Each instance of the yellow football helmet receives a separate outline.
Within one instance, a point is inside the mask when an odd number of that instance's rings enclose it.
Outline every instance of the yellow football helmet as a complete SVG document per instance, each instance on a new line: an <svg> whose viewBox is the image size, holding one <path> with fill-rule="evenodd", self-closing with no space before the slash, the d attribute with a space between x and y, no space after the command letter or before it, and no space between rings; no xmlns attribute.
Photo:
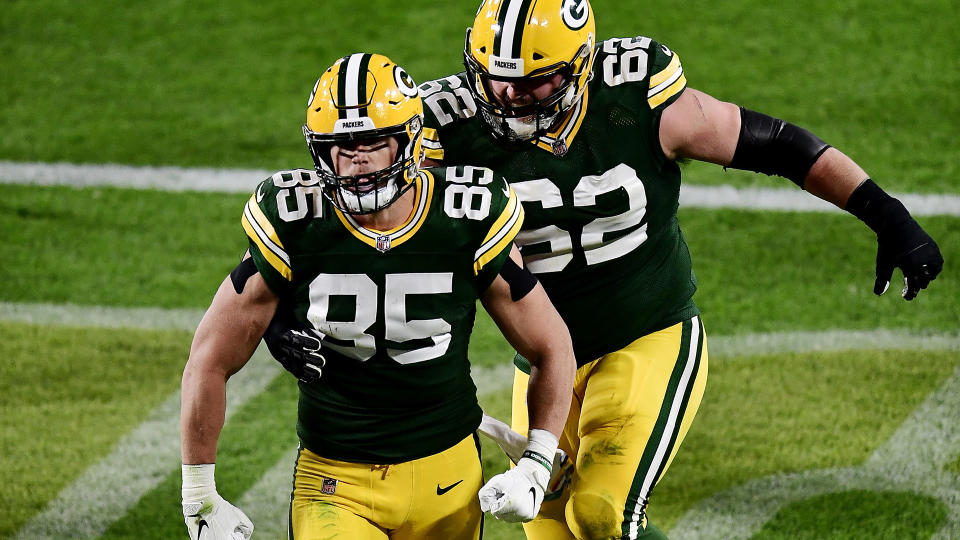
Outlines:
<svg viewBox="0 0 960 540"><path fill-rule="evenodd" d="M416 179L423 156L422 142L423 106L416 83L405 70L381 54L355 53L341 58L318 79L309 98L306 121L303 132L317 172L322 181L322 192L339 210L353 214L364 214L378 211L392 204ZM331 153L332 145L375 140L394 136L398 142L398 150L392 165L377 172L358 176L343 176L338 174Z"/></svg>
<svg viewBox="0 0 960 540"><path fill-rule="evenodd" d="M467 30L464 58L470 88L476 99L482 119L496 138L512 141L532 140L545 133L581 99L592 76L596 38L594 14L588 0L483 0L472 27ZM564 75L563 83L554 93L529 105L511 106L500 103L494 98L489 86L490 81L504 81L533 86L558 73Z"/></svg>

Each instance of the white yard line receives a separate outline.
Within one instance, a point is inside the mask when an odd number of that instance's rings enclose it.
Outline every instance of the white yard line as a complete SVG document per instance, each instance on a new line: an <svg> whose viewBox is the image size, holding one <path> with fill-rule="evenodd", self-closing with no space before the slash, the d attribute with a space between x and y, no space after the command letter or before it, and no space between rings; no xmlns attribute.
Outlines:
<svg viewBox="0 0 960 540"><path fill-rule="evenodd" d="M96 538L179 465L179 392L175 392L150 414L145 422L118 442L110 454L82 474L18 533L17 540L56 538ZM887 330L864 331L787 332L733 336L707 336L711 357L740 357L769 353L888 349L960 350L960 333L920 334ZM0 321L24 322L36 324L110 328L194 329L204 310L196 309L120 308L101 306L0 303ZM291 450L270 469L237 502L255 520L260 537L283 535L295 453ZM228 395L228 416L244 403L258 394L283 370L260 350L254 360L231 380ZM492 368L478 367L473 373L480 395L506 389L512 382L512 365L506 363ZM681 532L697 539L703 521L696 516L714 516L716 511L708 502L703 508L679 525ZM893 438L896 457L908 458L909 441L917 439L917 427ZM960 416L960 410L950 417L933 414L941 409L933 408L934 412L915 413L950 433L951 425L942 421ZM957 437L955 433L950 437L921 428L928 436L923 441L942 440L949 446ZM883 448L876 453L883 464L905 461L886 457ZM828 485L836 485L835 473L825 473ZM860 473L857 482L874 482ZM759 488L750 488L749 497L756 497ZM883 472L875 467L868 469L878 475ZM917 477L912 472L905 481ZM960 393L951 387L954 397Z"/></svg>
<svg viewBox="0 0 960 540"><path fill-rule="evenodd" d="M67 185L79 187L102 186L173 191L205 191L251 193L258 183L275 172L265 170L130 166L114 164L35 163L0 161L0 183L14 183L40 185ZM809 212L840 212L837 208L792 186L780 189L762 188L739 188L727 185L715 186L684 184L681 189L680 203L682 207ZM896 195L915 216L939 215L960 216L960 196L947 194L917 194L901 193Z"/></svg>
<svg viewBox="0 0 960 540"><path fill-rule="evenodd" d="M84 472L50 502L45 509L23 526L15 538L19 540L92 539L100 537L112 523L122 517L137 504L141 497L155 487L180 466L180 427L179 423L180 395L178 390L150 413L147 419L132 432L121 438L111 452ZM282 370L264 351L258 351L251 362L228 382L226 420L248 401L261 393ZM170 501L171 508L177 508L176 501Z"/></svg>
<svg viewBox="0 0 960 540"><path fill-rule="evenodd" d="M777 474L753 480L703 500L687 513L670 532L670 537L680 540L735 539L749 539L782 508L791 503L815 496L854 490L865 490L883 492L906 492L933 497L943 503L947 511L946 521L933 538L947 539L960 537L960 477L944 469L960 452L960 431L956 427L956 419L960 417L960 368L913 413L884 445L879 448L860 466L805 471L789 474Z"/></svg>

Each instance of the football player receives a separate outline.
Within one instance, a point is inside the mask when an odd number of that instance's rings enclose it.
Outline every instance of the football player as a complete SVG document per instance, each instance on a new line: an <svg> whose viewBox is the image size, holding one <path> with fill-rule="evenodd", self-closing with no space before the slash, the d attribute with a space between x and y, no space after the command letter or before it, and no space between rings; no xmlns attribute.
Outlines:
<svg viewBox="0 0 960 540"><path fill-rule="evenodd" d="M218 495L213 475L217 441L224 421L226 380L247 362L278 306L303 328L297 339L315 343L303 354L311 360L301 375L297 430L301 443L295 466L289 525L291 538L318 539L333 531L349 539L479 538L484 509L514 521L534 518L543 499L571 396L575 366L569 333L534 276L525 268L513 240L523 222L523 210L513 189L489 169L471 166L421 169L423 107L417 86L403 69L382 55L358 53L343 57L321 75L309 98L304 134L316 169L281 171L259 184L244 208L241 223L249 239L249 253L219 288L196 333L182 383L182 509L191 538L249 538L254 527L245 514ZM478 298L515 348L530 360L529 431L515 468L491 479L478 500L482 479L476 432L482 418L466 352Z"/></svg>
<svg viewBox="0 0 960 540"><path fill-rule="evenodd" d="M693 297L696 286L689 253L677 219L681 159L694 159L784 177L863 220L877 234L876 295L885 292L895 266L904 272L903 298L910 301L936 277L944 263L936 244L898 200L888 195L850 158L802 128L688 88L681 60L673 50L645 36L597 40L594 15L589 0L484 0L465 39L465 72L422 84L426 109L425 145L428 161L495 166L508 180L525 207L526 219L516 239L527 267L537 276L571 331L578 366L571 409L559 446L576 461L571 483L561 496L544 504L539 518L524 525L528 539L658 538L663 534L647 522L645 511L650 494L668 468L700 404L707 374L707 342ZM529 425L524 403L530 369L521 352L516 359L513 428L522 434Z"/></svg>

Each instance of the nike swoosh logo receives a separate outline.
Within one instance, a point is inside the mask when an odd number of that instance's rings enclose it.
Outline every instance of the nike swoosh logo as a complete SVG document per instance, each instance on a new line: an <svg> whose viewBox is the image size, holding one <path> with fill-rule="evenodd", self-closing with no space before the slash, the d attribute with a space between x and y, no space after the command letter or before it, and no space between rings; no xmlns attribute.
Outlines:
<svg viewBox="0 0 960 540"><path fill-rule="evenodd" d="M258 203L262 201L264 195L262 192L263 183L262 183L257 187L256 199Z"/></svg>
<svg viewBox="0 0 960 540"><path fill-rule="evenodd" d="M202 530L203 532L204 527L208 527L208 525L206 521L202 519L201 519L198 524L198 532L197 536L198 540L202 540Z"/></svg>
<svg viewBox="0 0 960 540"><path fill-rule="evenodd" d="M505 179L504 178L505 187L504 185L503 192L508 199L510 196L510 190L509 185Z"/></svg>
<svg viewBox="0 0 960 540"><path fill-rule="evenodd" d="M459 484L464 480L461 480L444 488L441 488L438 483L437 488L437 496L442 495L449 491L455 487Z"/></svg>
<svg viewBox="0 0 960 540"><path fill-rule="evenodd" d="M530 487L529 491L531 494L533 501L533 507L536 507L537 503L536 502L536 494L535 489L534 487Z"/></svg>

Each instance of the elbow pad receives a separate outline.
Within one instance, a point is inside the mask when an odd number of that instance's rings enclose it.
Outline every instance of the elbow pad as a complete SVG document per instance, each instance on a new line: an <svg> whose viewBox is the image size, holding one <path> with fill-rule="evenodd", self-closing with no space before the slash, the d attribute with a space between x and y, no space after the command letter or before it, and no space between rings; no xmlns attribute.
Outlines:
<svg viewBox="0 0 960 540"><path fill-rule="evenodd" d="M830 146L822 140L805 129L776 118L740 107L741 117L741 126L737 146L729 167L785 177L803 188L806 175L816 161Z"/></svg>

